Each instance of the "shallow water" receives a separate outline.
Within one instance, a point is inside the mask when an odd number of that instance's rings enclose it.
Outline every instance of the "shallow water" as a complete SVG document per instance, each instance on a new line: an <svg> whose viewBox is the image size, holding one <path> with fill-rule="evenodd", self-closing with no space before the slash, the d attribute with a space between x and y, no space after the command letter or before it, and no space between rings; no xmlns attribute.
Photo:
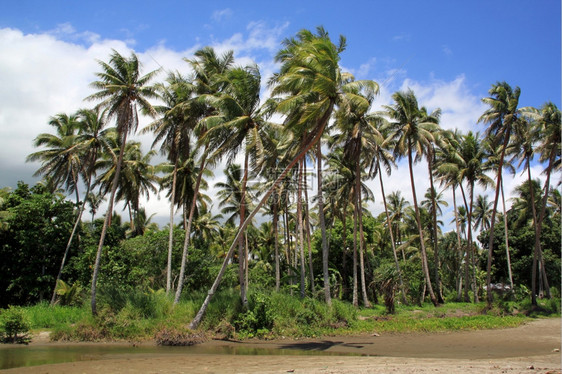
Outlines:
<svg viewBox="0 0 562 374"><path fill-rule="evenodd" d="M136 346L116 344L63 344L59 345L0 346L0 370L5 369L67 362L100 360L114 358L124 358L139 355L145 356L153 354L170 354L179 355L202 354L245 355L343 355L336 353L296 349L282 349L235 346L198 345L187 347Z"/></svg>

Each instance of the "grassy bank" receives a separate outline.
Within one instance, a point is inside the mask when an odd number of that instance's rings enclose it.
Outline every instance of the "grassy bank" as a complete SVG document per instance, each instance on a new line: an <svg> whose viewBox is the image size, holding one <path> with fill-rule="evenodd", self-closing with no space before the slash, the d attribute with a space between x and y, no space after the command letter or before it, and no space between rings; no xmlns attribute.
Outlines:
<svg viewBox="0 0 562 374"><path fill-rule="evenodd" d="M334 300L331 308L320 301L308 298L304 299L282 293L250 292L248 309L244 310L240 304L238 294L235 290L226 290L217 294L210 305L199 332L191 332L186 327L194 316L204 298L204 294L196 294L182 300L178 305L174 306L171 299L162 292L132 292L107 295L101 305L98 316L92 316L87 305L80 307L50 306L44 303L22 309L33 331L50 330L52 340L90 341L111 340L133 340L138 341L154 339L162 344L187 344L191 341L211 337L243 339L252 338L270 339L277 338L315 337L325 335L345 335L367 333L433 332L514 327L528 321L531 309L529 303L498 303L490 310L485 310L485 304L448 303L436 308L431 305L417 306L397 306L395 315L386 314L384 306L377 305L368 309L357 309L348 303ZM541 307L533 313L544 315L559 315L559 300L541 300Z"/></svg>

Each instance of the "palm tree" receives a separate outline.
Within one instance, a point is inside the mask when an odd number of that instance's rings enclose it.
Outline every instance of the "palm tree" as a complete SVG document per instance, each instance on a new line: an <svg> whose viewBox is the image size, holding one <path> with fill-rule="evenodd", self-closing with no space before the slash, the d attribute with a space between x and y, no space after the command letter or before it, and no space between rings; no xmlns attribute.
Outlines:
<svg viewBox="0 0 562 374"><path fill-rule="evenodd" d="M462 291L462 260L463 254L460 227L457 204L456 189L462 186L458 177L460 168L462 164L462 158L459 152L460 145L462 141L462 134L456 130L454 131L442 131L443 140L439 145L436 152L436 173L441 186L451 187L453 202L453 208L455 216L456 235L457 239L458 263L459 264L457 280L457 299L460 300ZM465 302L469 302L468 289L468 262L465 261L465 288L464 298Z"/></svg>
<svg viewBox="0 0 562 374"><path fill-rule="evenodd" d="M408 159L411 186L415 213L418 229L422 264L422 268L430 297L433 304L437 306L439 301L435 296L431 282L424 240L423 232L417 199L413 171L413 162L414 164L413 152L416 151L416 160L420 158L430 142L434 141L433 134L437 128L437 119L439 115L439 111L433 113L428 115L424 109L419 108L417 100L413 91L409 90L406 92L397 92L393 95L394 105L390 106L385 106L387 115L391 119L388 125L391 132L391 138L395 145L394 153L401 156L406 155Z"/></svg>
<svg viewBox="0 0 562 374"><path fill-rule="evenodd" d="M480 229L481 231L488 230L491 225L491 220L490 220L492 208L491 206L492 202L488 202L488 195L478 195L476 201L473 211L474 225L474 229Z"/></svg>
<svg viewBox="0 0 562 374"><path fill-rule="evenodd" d="M230 68L217 79L228 82L220 93L206 97L207 103L211 106L219 110L215 116L209 117L205 120L210 125L206 137L217 140L218 146L214 157L226 156L230 165L240 150L244 149L244 161L243 176L241 186L241 201L245 201L248 177L250 157L252 158L252 164L256 165L264 156L264 147L262 140L265 121L259 109L260 100L259 96L261 78L258 67L253 66ZM243 238L239 244L239 271L241 291L241 297L243 305L247 305L245 273L247 266L247 254L243 253L245 249ZM244 203L239 206L240 225L245 221L247 205Z"/></svg>
<svg viewBox="0 0 562 374"><path fill-rule="evenodd" d="M150 131L154 132L155 138L152 147L154 147L158 142L162 142L160 149L161 153L167 155L169 161L173 164L172 181L170 188L170 214L167 267L167 271L166 293L169 294L171 287L171 279L174 217L177 171L180 157L186 157L190 152L190 147L191 143L189 140L194 124L194 117L187 115L184 107L186 102L191 98L191 90L187 80L178 73L170 73L167 79L167 85L157 84L156 87L159 95L163 102L163 105L153 107L155 111L162 116L143 129L143 133Z"/></svg>
<svg viewBox="0 0 562 374"><path fill-rule="evenodd" d="M547 102L539 110L528 108L524 108L525 113L536 119L539 126L542 140L536 150L540 155L540 162L548 162L545 172L546 174L546 179L543 191L543 199L541 203L537 224L535 239L532 274L532 303L536 306L536 298L535 294L536 288L536 261L538 256L543 270L544 266L541 253L540 241L542 230L542 223L544 219L547 205L550 188L550 179L552 171L560 168L561 120L561 114L559 109L551 102ZM550 296L548 287L546 286L547 296ZM546 280L546 273L543 278Z"/></svg>
<svg viewBox="0 0 562 374"><path fill-rule="evenodd" d="M489 91L490 97L481 99L484 103L490 106L479 119L478 121L489 125L485 134L494 136L494 144L502 144L501 153L497 172L496 189L492 213L487 264L487 299L488 305L492 305L493 295L491 291L491 271L494 237L495 218L496 214L502 177L502 172L505 154L510 140L513 127L518 120L519 111L518 106L520 91L519 87L512 88L505 82L499 82L491 86Z"/></svg>
<svg viewBox="0 0 562 374"><path fill-rule="evenodd" d="M83 109L78 111L78 132L77 143L83 156L82 168L81 173L86 183L85 201L82 203L77 216L61 262L61 266L56 280L50 305L54 305L56 297L56 285L61 279L62 273L71 244L80 223L87 202L91 195L90 191L92 184L92 178L95 172L95 165L101 151L105 151L109 150L109 145L108 140L113 132L113 128L104 129L106 122L105 111Z"/></svg>
<svg viewBox="0 0 562 374"><path fill-rule="evenodd" d="M506 254L510 284L513 290L513 281L509 241L508 226L508 218L505 198L503 178L502 179L500 189L502 204L504 228L504 237L506 250ZM501 145L494 147L493 138L489 137L483 140L484 147L487 148L486 170L496 170L498 166L501 153ZM513 174L516 174L516 169L509 160L504 160L503 168Z"/></svg>
<svg viewBox="0 0 562 374"><path fill-rule="evenodd" d="M194 72L193 81L192 81L195 97L187 102L183 109L198 122L193 132L198 139L197 148L203 148L199 162L199 171L194 189L194 196L198 196L203 174L206 172L208 165L214 164L215 159L208 160L208 153L217 147L216 141L205 136L209 128L207 118L212 118L216 113L216 108L208 105L206 100L210 95L214 95L222 91L226 87L226 82L220 78L230 67L233 63L233 52L229 51L219 57L212 48L206 47L195 52L195 59L186 61ZM191 232L191 227L196 207L197 199L192 199L187 222L178 285L173 303L178 304L182 292L187 258L187 254ZM184 222L186 217L184 210Z"/></svg>
<svg viewBox="0 0 562 374"><path fill-rule="evenodd" d="M473 279L474 301L478 303L479 299L477 289L475 273L476 269L475 258L473 251L473 226L472 222L474 202L474 188L477 183L483 187L486 187L494 183L485 173L486 169L485 157L487 156L485 148L480 139L478 133L474 134L470 132L461 138L460 151L461 162L458 172L458 177L461 182L466 181L468 189L468 202L463 189L461 190L465 204L465 208L467 213L467 243L467 248L472 259L471 261L473 268ZM468 268L465 265L465 276Z"/></svg>
<svg viewBox="0 0 562 374"><path fill-rule="evenodd" d="M316 144L320 155L319 141L335 106L339 104L344 105L352 101L363 101L363 99L347 92L351 86L362 86L363 82L351 82L344 85L339 65L340 53L345 49L345 38L341 37L339 46L334 45L325 30L318 28L318 36L307 30L299 32L296 39L284 40L284 49L278 53L276 60L281 63L281 71L273 77L273 95L287 95L277 100L276 111L288 115L285 125L287 129L300 136L295 139L301 139L296 156L288 164L252 212L245 220L228 252L224 262L202 306L189 327L196 328L201 320L210 300L221 280L230 257L245 228L264 203L268 200L277 185L284 179L286 175L309 151ZM325 300L331 303L328 268L328 250L326 242L323 238L323 263ZM325 239L325 226L321 194L319 194L319 213L321 230ZM321 164L321 156L316 159ZM317 177L321 181L321 173Z"/></svg>
<svg viewBox="0 0 562 374"><path fill-rule="evenodd" d="M370 164L372 157L372 147L381 136L381 134L375 126L376 121L376 117L367 113L373 100L378 91L378 85L374 82L362 94L357 87L354 93L357 95L362 95L368 102L370 106L356 105L352 102L348 107L341 107L336 113L336 124L341 134L336 136L335 145L343 148L344 152L344 157L349 160L354 160L353 174L354 196L353 200L354 210L354 238L358 237L356 228L359 227L359 244L360 270L362 289L363 302L366 307L371 307L366 292L364 258L364 238L362 218L362 204L361 183L362 171L365 161ZM354 301L357 302L354 291ZM354 244L358 241L354 240Z"/></svg>
<svg viewBox="0 0 562 374"><path fill-rule="evenodd" d="M154 87L148 85L151 79L156 75L158 71L153 71L140 77L140 62L133 52L129 58L123 56L113 49L109 63L98 61L103 72L95 73L99 80L92 82L91 86L98 91L86 98L86 100L102 100L96 107L107 109L108 119L115 118L119 142L121 148L116 164L114 178L111 184L111 193L103 227L100 237L93 271L91 293L91 307L93 315L97 315L96 302L96 289L102 250L113 207L115 196L117 190L124 152L127 141L127 134L135 132L138 126L138 120L137 105L145 113L154 116L156 113L148 100L156 96Z"/></svg>
<svg viewBox="0 0 562 374"><path fill-rule="evenodd" d="M407 304L406 290L404 286L403 278L397 254L395 234L393 229L383 182L381 164L388 175L390 175L393 166L395 166L395 160L389 149L392 145L385 141L388 137L387 132L381 133L379 132L380 136L376 137L371 154L372 160L369 173L372 178L378 175L382 198L385 211L386 221L389 232L392 250L395 263L396 271L399 281L399 286L401 293L403 303ZM385 120L381 117L374 118L376 126L380 128L384 126Z"/></svg>
<svg viewBox="0 0 562 374"><path fill-rule="evenodd" d="M82 150L79 146L78 134L77 136L79 117L75 114L70 115L61 113L50 118L49 125L55 128L56 134L43 133L38 135L34 140L34 147L48 147L47 149L32 153L27 157L26 162L41 160L42 166L35 172L34 176L43 175L49 176L56 187L64 186L67 191L76 193L76 204L78 204L80 199L78 189L79 175L83 167L83 157Z"/></svg>

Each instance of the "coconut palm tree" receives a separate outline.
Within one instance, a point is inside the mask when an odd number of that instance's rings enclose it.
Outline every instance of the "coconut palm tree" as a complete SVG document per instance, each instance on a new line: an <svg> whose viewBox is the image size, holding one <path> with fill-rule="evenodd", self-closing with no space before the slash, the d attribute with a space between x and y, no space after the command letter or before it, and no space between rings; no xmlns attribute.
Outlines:
<svg viewBox="0 0 562 374"><path fill-rule="evenodd" d="M399 286L403 303L407 305L407 297L406 290L404 286L403 278L398 258L396 246L395 233L393 229L383 182L381 164L388 175L390 175L393 166L396 166L394 157L390 151L392 144L384 141L389 138L386 132L381 133L379 130L380 136L376 137L375 141L372 145L372 150L371 154L372 160L369 173L372 178L378 175L382 198L385 211L386 221L389 232L395 265L399 282ZM376 127L382 130L386 121L381 117L375 117L374 120Z"/></svg>
<svg viewBox="0 0 562 374"><path fill-rule="evenodd" d="M429 273L429 269L419 208L417 200L413 170L414 156L414 151L416 160L421 158L425 150L430 142L434 141L434 133L437 128L437 120L440 113L437 111L428 115L426 110L419 108L416 96L413 91L409 90L405 92L397 92L393 95L394 105L386 106L386 113L390 120L388 124L391 134L391 138L395 144L394 151L395 155L408 157L408 162L410 174L410 181L412 192L415 214L417 222L420 246L422 264L422 268L430 297L433 304L438 306L438 300L434 293Z"/></svg>
<svg viewBox="0 0 562 374"><path fill-rule="evenodd" d="M231 66L234 61L232 51L228 51L221 56L217 56L213 48L206 47L197 51L194 59L186 61L194 72L192 83L195 97L183 106L185 111L198 121L193 133L197 138L196 149L202 149L199 164L199 171L194 190L194 196L198 196L203 175L206 171L208 166L214 164L216 160L208 158L208 154L218 146L214 140L205 136L209 126L206 120L209 117L213 118L216 113L216 108L208 105L206 98L222 91L226 84L223 79L219 79ZM191 227L195 212L197 199L192 199L187 222L178 285L173 303L178 304L182 292L189 244L191 233ZM186 217L184 210L184 222Z"/></svg>
<svg viewBox="0 0 562 374"><path fill-rule="evenodd" d="M547 162L546 172L546 179L543 191L543 198L541 202L540 211L538 218L535 239L532 274L532 304L536 306L536 257L541 263L542 269L544 269L544 265L542 260L540 239L542 231L542 225L545 215L550 188L550 178L553 170L560 168L561 120L560 110L551 101L542 106L539 110L528 108L524 108L525 114L530 115L537 120L540 129L541 137L541 141L536 150L540 155L540 162ZM547 296L549 296L549 290L546 286Z"/></svg>
<svg viewBox="0 0 562 374"><path fill-rule="evenodd" d="M145 154L142 153L140 142L128 142L124 150L125 154L121 157L122 163L121 172L115 197L117 201L124 201L125 207L129 209L130 223L130 228L134 233L134 217L137 213L140 207L140 198L144 195L148 198L151 192L156 194L157 190L155 186L158 182L155 168L150 162L156 151L152 150ZM112 188L111 185L116 171L114 159L120 157L118 153L122 148L114 141L114 146L113 153L108 155L98 161L96 168L102 171L95 181L95 185L100 186L100 192L106 194Z"/></svg>
<svg viewBox="0 0 562 374"><path fill-rule="evenodd" d="M180 157L187 157L190 152L190 136L195 125L195 118L188 113L185 109L186 102L191 99L192 88L186 78L177 73L170 73L166 81L167 84L157 84L156 87L163 104L154 107L155 111L160 115L160 118L150 124L142 130L142 133L152 131L155 135L152 147L161 142L160 153L166 155L169 161L173 164L172 181L170 188L170 216L168 246L166 294L170 293L171 285L172 253L173 243L174 214L177 172Z"/></svg>
<svg viewBox="0 0 562 374"><path fill-rule="evenodd" d="M92 178L95 172L95 165L98 158L102 151L109 151L109 146L108 139L115 130L112 128L104 129L106 122L105 111L84 109L78 111L78 131L77 144L83 155L82 168L81 173L86 184L85 200L80 207L63 256L55 284L51 301L51 305L54 305L56 297L56 285L61 279L62 273L70 247L81 220L86 204L91 195L90 191L92 184Z"/></svg>
<svg viewBox="0 0 562 374"><path fill-rule="evenodd" d="M462 163L462 158L459 151L462 140L462 134L458 131L445 131L441 132L443 141L439 143L436 153L436 174L441 186L450 187L452 192L453 204L453 208L455 216L456 235L457 239L458 262L459 266L457 280L457 299L460 300L462 291L462 261L463 254L461 236L458 213L456 191L459 186L462 189L459 178L459 170ZM465 302L469 302L468 289L468 261L465 261L465 287L464 298Z"/></svg>
<svg viewBox="0 0 562 374"><path fill-rule="evenodd" d="M80 172L83 168L83 157L82 150L79 146L78 133L77 135L79 118L76 114L69 115L64 113L60 113L50 118L49 125L55 128L56 134L43 133L38 135L34 140L34 147L47 147L49 148L30 154L25 161L42 161L40 168L34 174L34 176L43 175L50 176L56 188L64 186L67 191L76 193L76 205L80 200L78 185Z"/></svg>
<svg viewBox="0 0 562 374"><path fill-rule="evenodd" d="M500 189L502 203L504 230L504 238L506 250L506 254L510 284L513 290L513 281L510 251L508 228L508 220L507 209L505 199L503 177L502 179ZM497 170L499 163L501 152L501 145L494 147L494 140L490 137L483 140L483 144L487 151L487 159L485 163L486 169L492 171ZM503 168L512 174L516 174L516 168L510 161L504 159Z"/></svg>
<svg viewBox="0 0 562 374"><path fill-rule="evenodd" d="M519 86L513 89L505 82L499 82L491 86L489 91L490 97L484 98L481 101L490 106L479 119L478 121L488 125L486 132L487 135L493 136L494 144L502 144L497 172L496 189L492 213L487 264L487 299L488 305L492 305L493 295L491 291L491 271L494 237L495 218L496 214L502 177L502 172L505 154L510 140L513 127L518 122L519 112L518 107L520 92Z"/></svg>
<svg viewBox="0 0 562 374"><path fill-rule="evenodd" d="M102 101L95 107L107 109L108 120L115 117L119 143L121 147L116 163L114 178L111 184L111 193L105 218L96 254L96 258L93 269L91 293L91 307L93 315L97 315L96 300L96 289L102 250L114 203L128 134L135 132L138 126L138 119L137 106L144 113L153 116L157 114L148 100L156 97L155 88L149 85L150 80L157 74L157 69L141 77L140 72L141 65L137 57L133 52L128 59L113 49L109 62L98 61L102 71L96 74L99 80L92 82L90 86L98 91L89 96L85 100Z"/></svg>
<svg viewBox="0 0 562 374"><path fill-rule="evenodd" d="M469 132L462 139L460 146L460 152L461 162L458 172L458 177L461 182L466 181L468 192L468 202L465 197L464 190L462 190L465 207L467 214L467 243L469 253L472 259L473 273L475 273L475 257L473 253L473 226L474 188L477 183L485 188L490 185L493 185L493 181L485 174L487 165L484 161L487 156L486 150L480 139L478 133ZM474 301L479 302L476 284L476 277L473 276Z"/></svg>
<svg viewBox="0 0 562 374"><path fill-rule="evenodd" d="M362 290L363 302L366 307L370 307L370 303L367 297L365 279L364 252L364 238L362 218L362 192L361 184L362 170L372 159L372 150L370 149L376 142L382 136L375 125L376 121L376 117L367 113L371 106L359 106L352 103L347 107L340 107L335 116L335 125L338 129L340 133L335 136L334 146L343 148L344 152L344 158L350 160L354 160L353 171L353 175L354 195L353 199L354 211L354 238L357 237L356 227L358 226L359 230L359 249L361 284ZM374 81L369 90L362 92L357 88L354 94L363 95L370 105L374 99L374 97L378 92L378 86ZM356 294L354 291L354 305L357 305ZM354 247L356 248L357 240L354 240Z"/></svg>
<svg viewBox="0 0 562 374"><path fill-rule="evenodd" d="M482 231L490 229L491 223L490 218L492 209L491 205L492 203L488 201L488 195L478 195L476 201L473 211L474 225L473 223L474 229L479 229Z"/></svg>
<svg viewBox="0 0 562 374"><path fill-rule="evenodd" d="M241 202L246 201L246 193L251 157L253 165L259 164L264 155L264 145L262 141L265 120L260 110L260 89L261 77L257 65L252 66L231 68L224 72L218 79L227 82L224 88L220 93L206 96L207 103L218 110L215 115L206 119L209 127L206 137L216 139L218 146L213 156L219 158L225 155L230 165L240 150L244 152L243 176L241 186ZM239 270L242 304L247 305L245 273L247 266L247 249L242 238L239 244ZM240 225L244 222L248 206L244 203L239 206Z"/></svg>
<svg viewBox="0 0 562 374"><path fill-rule="evenodd" d="M194 328L198 326L210 300L221 280L230 257L245 228L264 203L268 200L275 188L285 177L288 172L315 146L320 154L319 141L325 129L335 105L344 105L352 101L364 101L363 99L347 91L353 86L366 85L359 81L344 84L339 66L340 53L345 49L345 38L341 37L338 47L333 43L324 29L319 28L317 35L305 29L298 33L297 38L283 41L284 48L278 53L276 60L281 63L281 71L272 78L273 95L278 97L275 107L276 111L287 115L285 125L288 130L298 135L295 139L301 140L295 157L288 164L242 225L209 292L202 306L189 327ZM323 238L323 256L324 290L326 302L331 303L328 268L328 253L327 242ZM325 226L321 194L319 194L319 213L321 230L325 239ZM321 163L321 157L317 157L317 162ZM321 181L321 173L317 177Z"/></svg>

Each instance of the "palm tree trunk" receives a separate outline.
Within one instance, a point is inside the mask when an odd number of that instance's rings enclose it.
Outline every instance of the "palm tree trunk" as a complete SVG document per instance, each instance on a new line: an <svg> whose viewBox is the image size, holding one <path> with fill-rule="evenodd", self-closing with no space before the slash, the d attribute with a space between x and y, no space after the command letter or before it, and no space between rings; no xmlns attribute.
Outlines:
<svg viewBox="0 0 562 374"><path fill-rule="evenodd" d="M353 214L353 289L352 300L353 306L358 307L358 285L357 262L357 208L356 210L357 202L355 198Z"/></svg>
<svg viewBox="0 0 562 374"><path fill-rule="evenodd" d="M459 267L457 275L458 282L457 283L457 300L461 301L462 287L462 243L460 233L460 226L458 216L456 198L456 188L453 184L452 188L453 198L453 204L455 220L457 241L457 245L459 262ZM469 302L466 299L465 302Z"/></svg>
<svg viewBox="0 0 562 374"><path fill-rule="evenodd" d="M50 305L54 305L56 297L56 287L59 282L61 278L64 267L74 236L81 221L81 218L86 206L86 198L80 208L76 219L69 239L62 259L61 264L55 283L55 285L50 303ZM89 175L86 192L86 197L90 191L91 185L91 172Z"/></svg>
<svg viewBox="0 0 562 374"><path fill-rule="evenodd" d="M304 186L305 206L305 218L306 232L308 251L309 273L311 294L314 295L315 290L314 273L313 268L312 253L310 225L309 212L308 194L307 189L306 175L305 173L303 188Z"/></svg>
<svg viewBox="0 0 562 374"><path fill-rule="evenodd" d="M504 228L504 232L506 251L506 255L508 268L508 272L511 289L512 291L514 287L513 281L511 262L510 256L509 243L508 225L506 209L505 198L503 185L503 181L502 179L501 188L501 193L503 208Z"/></svg>
<svg viewBox="0 0 562 374"><path fill-rule="evenodd" d="M508 128L506 132L499 163L498 167L497 176L496 188L493 208L492 213L489 242L487 264L487 276L486 280L487 284L487 300L488 306L491 306L493 299L493 295L491 289L491 269L493 254L494 235L494 231L497 207L499 198L500 186L502 178L502 170L504 162L504 158L507 146L510 136L510 128Z"/></svg>
<svg viewBox="0 0 562 374"><path fill-rule="evenodd" d="M318 126L311 139L301 150L287 166L264 195L256 207L246 219L240 228L235 238L226 255L222 265L200 309L188 327L193 330L198 327L209 304L211 299L219 285L226 270L227 265L233 253L234 249L240 238L243 232L247 226L260 209L263 204L267 201L277 185L284 179L287 174L306 154L315 144L319 144L320 139L331 115L333 104L332 102L329 109L318 122ZM328 282L327 290L328 294L327 303L331 304L329 292L329 279L327 279L327 250L326 252L326 260L325 283ZM319 205L322 205L320 209L321 215L321 225L323 225L323 204L321 204L321 188L319 188L320 196ZM321 155L320 147L317 152ZM321 160L319 164L321 167Z"/></svg>
<svg viewBox="0 0 562 374"><path fill-rule="evenodd" d="M347 276L347 259L348 255L347 246L347 224L346 226L347 218L347 208L345 205L343 208L341 220L342 222L342 242L343 246L342 253L342 297L347 294L349 288Z"/></svg>
<svg viewBox="0 0 562 374"><path fill-rule="evenodd" d="M472 262L470 254L470 249L467 243L467 247L465 253L465 268L464 266L465 274L464 297L464 302L469 302L470 300L468 292L470 285L469 287L470 280L469 275L469 261ZM466 211L467 213L469 209L464 189L460 183L460 185L461 193ZM465 237L468 244L468 238L466 235L466 231L465 233Z"/></svg>
<svg viewBox="0 0 562 374"><path fill-rule="evenodd" d="M117 161L115 174L112 183L112 188L107 210L98 245L92 278L91 293L91 310L93 315L97 315L96 295L97 293L97 282L101 260L101 256L107 230L111 220L115 196L117 189L126 142L127 136L127 132L123 133L123 137L119 156Z"/></svg>
<svg viewBox="0 0 562 374"><path fill-rule="evenodd" d="M185 234L183 247L181 264L179 277L176 291L174 300L174 304L178 303L182 292L188 255L188 249L190 240L192 223L196 206L201 180L204 172L208 146L204 150L201 161L199 173L197 179L190 208L188 221L187 226L185 230Z"/></svg>
<svg viewBox="0 0 562 374"><path fill-rule="evenodd" d="M304 244L303 228L302 209L302 168L303 170L302 160L298 163L297 172L297 247L299 252L300 260L300 297L303 298L305 297L305 267Z"/></svg>
<svg viewBox="0 0 562 374"><path fill-rule="evenodd" d="M176 189L177 173L178 158L176 157L174 165L171 196L170 211L169 237L168 249L167 268L167 273L166 294L169 294L171 287L171 278L172 260L173 238L173 228L174 210Z"/></svg>
<svg viewBox="0 0 562 374"><path fill-rule="evenodd" d="M546 269L544 265L544 259L542 255L541 245L540 241L542 232L542 225L545 215L546 211L546 207L550 190L550 182L551 174L554 164L556 156L556 152L551 152L548 165L546 171L546 175L547 175L544 188L543 189L543 199L541 203L541 208L538 220L538 231L535 237L535 251L537 251L542 268L544 281L546 290L546 294L547 298L551 298L549 284L546 275Z"/></svg>
<svg viewBox="0 0 562 374"><path fill-rule="evenodd" d="M323 273L324 281L324 295L326 303L331 306L331 296L329 278L329 249L327 244L325 219L324 214L324 209L322 185L322 159L321 142L317 141L317 167L318 189L318 197L317 202L319 213L319 221L321 230L322 244Z"/></svg>
<svg viewBox="0 0 562 374"><path fill-rule="evenodd" d="M357 157L356 164L356 200L357 214L359 230L359 255L360 265L361 287L362 294L363 300L363 304L367 309L371 306L370 302L369 302L366 289L365 268L364 260L365 244L363 228L362 217L362 208L361 185L361 180L360 157ZM361 146L359 146L359 156L361 153Z"/></svg>
<svg viewBox="0 0 562 374"><path fill-rule="evenodd" d="M245 250L244 236L242 235L239 240L239 249L238 253L239 257L239 279L242 303L244 307L247 307L248 302L246 293L247 289L245 274L246 263L247 261ZM246 197L246 186L248 175L248 153L246 150L244 161L244 172L241 189L240 214L240 230L245 219L246 203L245 205Z"/></svg>
<svg viewBox="0 0 562 374"><path fill-rule="evenodd" d="M437 218L436 195L436 191L434 187L433 172L432 174L433 164L433 157L434 159L433 151L430 144L430 150L427 156L428 164L428 170L430 182L431 194L431 202L433 211L432 214L433 247L434 253L435 270L434 274L437 298L439 303L444 303L442 292L442 286L440 276L440 262L438 248L438 237Z"/></svg>
<svg viewBox="0 0 562 374"><path fill-rule="evenodd" d="M383 181L380 167L380 163L377 158L377 171L379 175L379 179L385 212L387 223L389 230L394 259L397 272L399 279L399 285L401 293L403 303L407 306L407 301L405 288L396 250L396 245L394 240L394 236L392 228L386 200Z"/></svg>
<svg viewBox="0 0 562 374"><path fill-rule="evenodd" d="M472 182L469 188L469 193L470 203L468 211L468 225L467 229L468 233L468 249L470 252L473 271L473 276L472 283L473 281L474 298L474 302L477 303L479 302L477 279L476 272L477 266L475 258L473 242L472 237L472 223L473 203L474 187L474 183Z"/></svg>
<svg viewBox="0 0 562 374"><path fill-rule="evenodd" d="M278 220L278 205L277 196L275 196L276 201L274 202L273 209L273 223L274 241L275 263L275 288L276 292L279 292L280 286L280 266L279 255Z"/></svg>
<svg viewBox="0 0 562 374"><path fill-rule="evenodd" d="M413 198L415 212L419 235L421 256L422 258L422 268L425 278L431 301L436 306L438 305L438 301L435 295L432 287L430 278L426 252L425 248L423 232L416 194L414 178L413 173L413 162L412 158L411 143L409 139L408 144L408 158L410 175L410 179Z"/></svg>

